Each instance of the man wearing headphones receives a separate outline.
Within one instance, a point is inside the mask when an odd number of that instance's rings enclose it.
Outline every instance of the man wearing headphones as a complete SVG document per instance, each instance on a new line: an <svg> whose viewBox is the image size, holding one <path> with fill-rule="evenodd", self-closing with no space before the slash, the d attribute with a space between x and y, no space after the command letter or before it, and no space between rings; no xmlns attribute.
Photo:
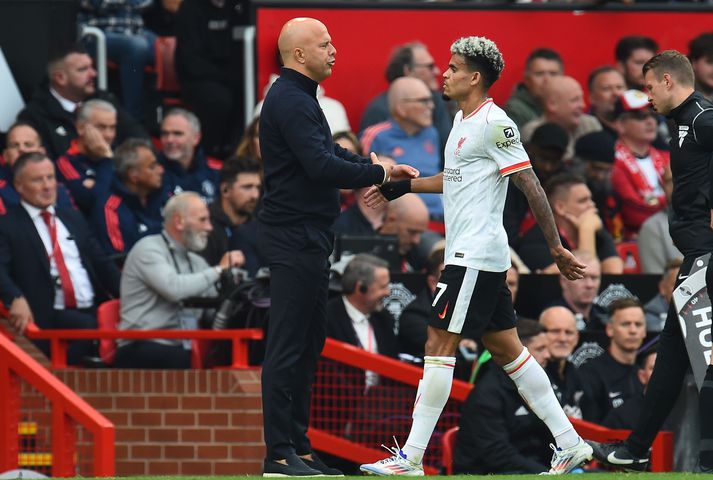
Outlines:
<svg viewBox="0 0 713 480"><path fill-rule="evenodd" d="M327 303L327 336L331 338L357 346L370 352L397 358L399 351L397 338L394 332L394 317L383 307L383 301L390 293L390 280L388 264L385 260L369 254L358 254L347 264L342 277L342 295L334 298ZM378 376L373 372L366 372L366 387L375 386L378 382Z"/></svg>
<svg viewBox="0 0 713 480"><path fill-rule="evenodd" d="M172 197L164 208L164 227L161 233L144 237L130 251L123 269L120 286L121 318L119 330L195 329L202 311L184 306L183 301L190 297L203 296L216 296L215 284L223 270L232 266L243 266L245 259L241 251L230 251L225 253L218 264L212 267L197 253L206 247L208 235L212 231L207 206L196 192L184 192ZM191 361L190 342L178 340L148 340L144 341L119 341L115 364L116 368L189 368Z"/></svg>

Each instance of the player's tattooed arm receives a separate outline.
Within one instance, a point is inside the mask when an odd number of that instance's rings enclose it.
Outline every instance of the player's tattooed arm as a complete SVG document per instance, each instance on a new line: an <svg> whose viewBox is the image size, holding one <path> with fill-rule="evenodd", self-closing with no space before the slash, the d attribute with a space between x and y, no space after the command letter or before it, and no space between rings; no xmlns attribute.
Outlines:
<svg viewBox="0 0 713 480"><path fill-rule="evenodd" d="M550 205L537 177L531 168L512 173L510 178L525 195L535 218L543 233L553 258L561 273L570 280L578 279L583 277L584 267L569 251L562 246Z"/></svg>

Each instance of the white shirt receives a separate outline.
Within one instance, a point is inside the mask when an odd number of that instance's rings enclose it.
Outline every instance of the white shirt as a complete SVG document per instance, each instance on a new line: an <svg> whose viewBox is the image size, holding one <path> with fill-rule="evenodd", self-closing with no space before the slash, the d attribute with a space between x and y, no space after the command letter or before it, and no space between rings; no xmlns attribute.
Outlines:
<svg viewBox="0 0 713 480"><path fill-rule="evenodd" d="M663 195L664 193L660 182L660 178L650 155L645 156L647 157L640 158L636 158L637 163L647 181L652 191L655 195Z"/></svg>
<svg viewBox="0 0 713 480"><path fill-rule="evenodd" d="M361 348L372 353L378 353L378 347L375 336L367 315L364 314L351 304L345 296L342 297L347 314L350 318L358 340L360 344ZM365 380L367 388L378 385L378 373L367 370L365 373Z"/></svg>
<svg viewBox="0 0 713 480"><path fill-rule="evenodd" d="M54 207L50 206L46 210L54 216L57 233L57 239L68 271L73 285L77 308L91 308L94 303L94 293L88 273L82 264L78 248L74 239L60 219L56 216ZM53 247L48 227L40 214L42 210L21 200L22 205L30 216L43 243L50 262L50 275L54 278L59 278L59 273L52 252ZM60 285L56 283L55 288L54 309L63 310L65 306L64 293Z"/></svg>
<svg viewBox="0 0 713 480"><path fill-rule="evenodd" d="M503 213L508 183L507 175L532 167L520 140L520 134L516 125L490 98L465 119L461 110L457 113L445 149L445 164L443 180L444 212L446 235L445 264L458 265L485 271L502 272L510 268L510 253L507 236L503 224Z"/></svg>
<svg viewBox="0 0 713 480"><path fill-rule="evenodd" d="M50 87L50 92L58 101L64 110L70 113L74 113L79 105L79 103L74 102L63 97L54 89Z"/></svg>

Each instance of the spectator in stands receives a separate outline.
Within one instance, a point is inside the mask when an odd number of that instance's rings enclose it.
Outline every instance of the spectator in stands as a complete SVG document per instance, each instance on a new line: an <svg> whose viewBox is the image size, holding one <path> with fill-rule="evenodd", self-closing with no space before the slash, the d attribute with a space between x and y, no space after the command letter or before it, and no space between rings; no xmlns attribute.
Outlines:
<svg viewBox="0 0 713 480"><path fill-rule="evenodd" d="M607 312L594 302L601 286L601 263L588 252L577 251L577 258L586 265L585 276L577 281L569 281L560 275L560 286L562 293L561 297L550 303L550 306L564 306L575 314L577 331L590 330L603 330L607 319Z"/></svg>
<svg viewBox="0 0 713 480"><path fill-rule="evenodd" d="M618 138L618 134L615 124L615 104L620 95L626 90L626 82L622 73L615 67L608 65L604 65L593 70L590 74L588 80L590 110L589 113L597 118L602 126L602 130L611 137L613 141Z"/></svg>
<svg viewBox="0 0 713 480"><path fill-rule="evenodd" d="M510 118L521 128L530 121L539 117L544 114L543 97L545 84L553 77L562 75L564 71L564 65L561 57L556 51L546 48L539 48L532 51L527 58L522 81L516 85L510 97L504 105L504 109Z"/></svg>
<svg viewBox="0 0 713 480"><path fill-rule="evenodd" d="M668 312L676 282L676 278L679 272L683 256L671 260L665 265L665 269L658 284L658 294L643 306L646 316L646 330L649 332L661 332L663 328Z"/></svg>
<svg viewBox="0 0 713 480"><path fill-rule="evenodd" d="M93 98L98 98L109 101L117 110L117 142L130 137L147 137L146 131L125 110L118 106L112 95L104 91L97 91L95 86L96 74L91 57L81 47L71 46L50 56L48 64L49 85L41 85L25 108L18 115L18 120L31 124L38 132L49 157L54 160L69 149L71 140L77 138L76 123L76 114L79 104Z"/></svg>
<svg viewBox="0 0 713 480"><path fill-rule="evenodd" d="M114 174L112 145L116 136L116 110L111 103L103 100L96 99L85 102L81 105L77 118L76 128L78 133L78 138L72 141L68 150L57 161L57 179L68 188L75 202L84 215L88 217L95 205L98 198L104 194L110 187Z"/></svg>
<svg viewBox="0 0 713 480"><path fill-rule="evenodd" d="M655 347L651 347L638 355L636 362L638 381L643 385L642 394L628 399L620 406L609 411L609 412L601 423L604 427L615 429L623 429L630 430L634 428L638 421L640 413L643 409L644 394L653 371L657 357L657 351ZM667 422L662 430L670 430Z"/></svg>
<svg viewBox="0 0 713 480"><path fill-rule="evenodd" d="M22 332L31 320L42 329L96 329L95 307L101 302L119 294L119 273L115 266L105 257L85 221L76 210L56 206L57 188L54 163L43 153L32 152L21 155L13 164L14 184L22 203L8 207L7 215L0 217L0 299L9 309L9 322L17 330ZM79 364L84 356L97 354L91 342L83 341L70 343L67 360L71 364ZM38 346L47 354L49 350L48 342L39 342Z"/></svg>
<svg viewBox="0 0 713 480"><path fill-rule="evenodd" d="M519 285L520 273L513 260L513 265L507 270L506 275L506 284L511 293L513 304L515 303L519 289Z"/></svg>
<svg viewBox="0 0 713 480"><path fill-rule="evenodd" d="M399 351L398 343L394 330L395 319L384 306L383 301L390 293L389 265L386 261L373 255L361 253L356 255L347 265L341 278L342 294L327 302L327 337L350 344L370 352L397 358ZM378 382L378 376L373 372L367 372L367 386L375 386Z"/></svg>
<svg viewBox="0 0 713 480"><path fill-rule="evenodd" d="M162 151L159 155L159 161L165 170L164 183L176 193L183 191L194 191L200 194L209 204L218 192L218 176L222 163L215 159L206 156L200 145L202 131L200 122L197 116L188 110L181 108L174 108L167 113L162 122L160 128Z"/></svg>
<svg viewBox="0 0 713 480"><path fill-rule="evenodd" d="M547 333L550 358L545 368L559 402L568 416L583 419L582 410L587 408L582 379L576 367L569 359L579 341L579 335L576 318L571 310L562 306L553 306L543 310L538 320Z"/></svg>
<svg viewBox="0 0 713 480"><path fill-rule="evenodd" d="M439 154L440 142L437 131L432 124L433 111L434 107L432 93L424 82L417 78L409 77L403 77L393 80L388 91L389 119L369 127L362 133L361 143L365 152L383 152L392 157L398 162L408 164L418 169L422 176L433 176L442 170L441 160L442 154ZM418 194L426 205L432 219L443 220L443 204L440 194Z"/></svg>
<svg viewBox="0 0 713 480"><path fill-rule="evenodd" d="M2 159L3 163L0 167L0 215L4 215L9 205L20 205L20 197L14 186L13 177L13 167L18 158L25 153L36 152L46 154L37 131L30 124L23 122L17 122L9 127L6 136L6 146L4 150ZM74 209L75 205L67 189L62 185L57 185L57 205L65 208Z"/></svg>
<svg viewBox="0 0 713 480"><path fill-rule="evenodd" d="M245 130L244 134L236 150L235 156L249 156L261 161L261 157L259 135L259 125L260 117L256 115L253 120L248 125Z"/></svg>
<svg viewBox="0 0 713 480"><path fill-rule="evenodd" d="M673 243L669 230L669 213L673 188L672 175L670 165L666 165L663 175L663 186L666 196L666 208L651 216L642 224L637 241L640 260L642 267L642 273L663 273L666 265L671 260L684 257L683 255Z"/></svg>
<svg viewBox="0 0 713 480"><path fill-rule="evenodd" d="M240 252L230 251L225 253L217 265L211 267L198 253L206 246L211 227L208 209L199 195L194 192L182 192L169 200L164 210L163 231L144 237L131 249L125 263L121 278L121 313L120 330L197 329L202 310L187 307L183 302L192 297L205 297L216 296L215 284L223 271L233 265L243 265L245 256ZM116 355L115 366L119 368L189 368L191 361L190 342L178 340L120 340Z"/></svg>
<svg viewBox="0 0 713 480"><path fill-rule="evenodd" d="M631 89L644 90L644 78L642 70L643 65L658 52L658 44L651 38L643 36L625 36L618 41L615 48L615 57L617 62L617 66L624 76L627 84L627 88Z"/></svg>
<svg viewBox="0 0 713 480"><path fill-rule="evenodd" d="M263 264L256 238L256 223L253 218L253 214L260 198L262 184L261 167L258 161L250 157L231 157L225 163L220 172L220 194L209 206L210 218L213 229L208 238L207 248L199 252L209 264L216 264L227 251L239 250L245 255L245 262L242 266L252 277Z"/></svg>
<svg viewBox="0 0 713 480"><path fill-rule="evenodd" d="M695 90L703 94L709 101L713 100L713 32L705 32L696 37L689 42L689 56L693 69L695 77Z"/></svg>
<svg viewBox="0 0 713 480"><path fill-rule="evenodd" d="M545 425L530 409L519 394L515 385L500 368L489 368L478 380L477 387L472 390L462 408L454 452L454 472L459 474L536 473L546 472L552 451L544 446L548 443L542 439L553 439ZM547 335L543 326L530 319L519 319L517 323L517 333L522 343L541 366L545 367L550 358Z"/></svg>
<svg viewBox="0 0 713 480"><path fill-rule="evenodd" d="M160 37L175 36L175 22L176 14L183 0L155 0L151 6L142 11L142 16L145 27Z"/></svg>
<svg viewBox="0 0 713 480"><path fill-rule="evenodd" d="M533 169L541 183L545 184L554 175L562 172L564 166L563 159L569 140L567 132L556 123L544 123L534 131L529 143L525 145ZM521 235L535 225L536 221L532 214L525 194L511 182L509 183L503 217L504 224L510 245L517 248Z"/></svg>
<svg viewBox="0 0 713 480"><path fill-rule="evenodd" d="M435 63L433 58L425 45L418 42L412 42L397 47L392 54L386 67L385 76L390 85L395 79L406 76L414 77L423 81L431 91L434 104L432 113L433 125L437 130L441 145L438 151L441 156L444 150L445 144L452 126L452 117L440 91L441 83L441 70ZM387 92L383 92L370 101L363 114L360 125L360 132L364 132L366 128L389 119L389 110L387 98Z"/></svg>
<svg viewBox="0 0 713 480"><path fill-rule="evenodd" d="M592 195L592 199L607 231L611 234L615 241L621 240L623 227L619 210L619 200L614 194L611 181L611 173L615 158L615 139L602 130L584 135L575 143L575 153L578 163L583 164L586 184Z"/></svg>
<svg viewBox="0 0 713 480"><path fill-rule="evenodd" d="M609 308L609 320L606 326L606 334L611 339L608 350L583 365L580 370L587 393L592 400L592 407L585 419L599 424L612 409L620 407L628 399L643 395L643 387L638 378L635 361L637 353L646 335L646 324L644 311L640 302L634 298L614 300Z"/></svg>
<svg viewBox="0 0 713 480"><path fill-rule="evenodd" d="M618 254L611 235L604 228L593 201L591 193L582 177L566 173L562 173L552 177L545 187L562 243L565 247L586 252L600 260L603 273L620 274L623 270L623 263ZM541 273L557 273L558 270L550 254L543 234L539 226L535 225L524 234L517 252L526 265L533 271Z"/></svg>
<svg viewBox="0 0 713 480"><path fill-rule="evenodd" d="M115 176L109 191L100 197L92 213L92 224L104 251L111 254L126 254L141 237L161 232L162 221L161 210L168 197L168 193L162 183L164 169L157 160L150 142L142 139L129 139L118 147L114 153Z"/></svg>
<svg viewBox="0 0 713 480"><path fill-rule="evenodd" d="M656 114L651 108L646 94L637 90L627 90L616 102L617 129L619 133L619 139L616 144L616 155L611 178L614 191L621 200L621 215L625 230L625 238L632 238L637 235L642 224L647 218L665 208L666 198L663 186L663 171L670 161L669 152L654 148L652 144L657 135L657 127Z"/></svg>
<svg viewBox="0 0 713 480"><path fill-rule="evenodd" d="M521 132L523 142L529 143L536 128L547 122L556 123L566 130L569 136L569 141L564 160L571 164L574 153L574 144L577 139L589 132L601 130L601 126L599 122L594 116L584 113L584 98L582 89L579 83L572 77L562 75L551 78L543 87L543 96L544 114L524 125Z"/></svg>
<svg viewBox="0 0 713 480"><path fill-rule="evenodd" d="M139 120L144 119L144 69L155 63L154 45L156 40L156 34L144 27L141 11L153 4L153 0L134 0L130 2L118 2L110 0L79 0L80 9L77 18L79 31L86 26L97 27L103 31L106 38L107 57L118 64L121 83L122 102L133 117Z"/></svg>
<svg viewBox="0 0 713 480"><path fill-rule="evenodd" d="M181 97L193 108L203 127L204 134L203 143L209 154L222 158L235 149L244 127L244 109L248 106L242 105L243 70L241 65L237 65L234 50L236 46L233 36L233 28L245 23L246 8L238 8L239 0L210 1L202 0L184 0L177 14L175 27L177 42L175 56L175 66L181 88Z"/></svg>
<svg viewBox="0 0 713 480"><path fill-rule="evenodd" d="M414 271L412 264L407 258L409 254L419 243L421 239L421 235L426 231L428 224L428 211L425 204L418 195L409 193L391 202L387 206L385 220L379 232L382 235L393 235L397 236L399 243L399 252L402 257L402 272Z"/></svg>
<svg viewBox="0 0 713 480"><path fill-rule="evenodd" d="M352 190L340 190L343 201L348 195L352 197L353 203L340 213L332 226L332 231L337 235L356 235L365 236L378 235L386 220L386 214L388 206L385 204L374 208L367 206L364 198L364 194L369 187L365 188ZM388 165L396 165L395 161L387 155L382 154L378 154L379 161L383 164ZM352 153L360 154L358 150ZM342 144L337 139L336 143ZM387 226L387 231L392 231Z"/></svg>
<svg viewBox="0 0 713 480"><path fill-rule="evenodd" d="M424 350L427 338L427 330L428 320L432 314L432 305L439 277L444 267L444 248L438 248L431 253L426 263L426 287L418 293L415 299L404 308L399 318L398 338L400 347L400 351L420 358L424 357Z"/></svg>

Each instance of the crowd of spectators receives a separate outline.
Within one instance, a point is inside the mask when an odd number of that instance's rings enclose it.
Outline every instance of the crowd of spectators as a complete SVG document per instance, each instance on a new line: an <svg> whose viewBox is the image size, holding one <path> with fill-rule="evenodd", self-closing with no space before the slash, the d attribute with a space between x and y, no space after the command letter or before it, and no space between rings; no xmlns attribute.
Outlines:
<svg viewBox="0 0 713 480"><path fill-rule="evenodd" d="M152 139L143 124L143 66L154 61L144 47L154 40L138 12L152 2L136 2L125 12L111 10L111 2L83 0L78 23L100 27L106 31L110 55L121 67L121 102L111 93L98 91L92 57L79 45L55 53L47 64L48 76L7 133L0 168L0 298L10 313L11 324L21 330L32 320L41 328L96 328L96 307L107 298L121 298L121 329L194 328L205 312L184 306L184 299L216 294L215 285L223 271L241 267L251 279L265 265L256 242L254 216L260 205L262 180L258 116L242 130L242 106L234 94L232 73L224 71L226 31L240 13L230 0L162 2L163 7L150 18L178 36L176 62L185 105L165 112L158 136ZM621 408L637 409L656 353L639 351L647 332L660 332L681 258L668 234L666 213L672 189L667 146L670 135L665 120L652 111L642 90L641 65L659 50L653 39L627 36L619 42L611 65L594 66L588 80L588 103L578 80L566 75L566 59L549 48L534 49L527 59L522 78L504 107L522 131L522 140L548 196L563 245L572 250L587 267L584 279L574 282L560 278L561 294L541 311L538 322L522 319L518 325L519 337L548 372L559 400L570 415L622 428ZM338 236L394 237L398 248L398 268L370 254L358 254L341 273L339 293L329 302L329 336L381 355L422 357L426 325L443 260L443 208L440 196L409 194L376 210L365 206L361 191L342 190L342 212L333 229ZM439 93L439 69L423 42L397 46L384 71L390 87L369 102L357 132L351 132L342 105L321 95L337 144L356 153L375 151L383 161L412 164L426 177L443 169L443 147L452 122L452 107ZM480 385L466 402L456 456L456 468L471 473L544 471L549 452L540 448L547 432L499 369L485 369L478 378ZM508 280L514 298L519 274L558 274L557 268L521 191L509 187L504 220L514 261ZM182 342L120 342L116 366L183 368L190 366L189 346ZM601 299L601 276L627 272L662 275L656 297ZM705 33L690 41L690 54L700 92L713 97L713 33ZM425 280L412 302L396 313L383 309L390 290L390 273L421 273ZM573 364L570 360L583 335L595 331L606 337L597 357ZM479 346L466 338L460 350L461 378L473 381L470 365ZM73 342L68 360L77 365L94 353L92 342ZM620 250L621 245L634 245L635 265ZM379 384L377 375L367 371L366 386ZM538 292L520 290L519 296L532 296Z"/></svg>

